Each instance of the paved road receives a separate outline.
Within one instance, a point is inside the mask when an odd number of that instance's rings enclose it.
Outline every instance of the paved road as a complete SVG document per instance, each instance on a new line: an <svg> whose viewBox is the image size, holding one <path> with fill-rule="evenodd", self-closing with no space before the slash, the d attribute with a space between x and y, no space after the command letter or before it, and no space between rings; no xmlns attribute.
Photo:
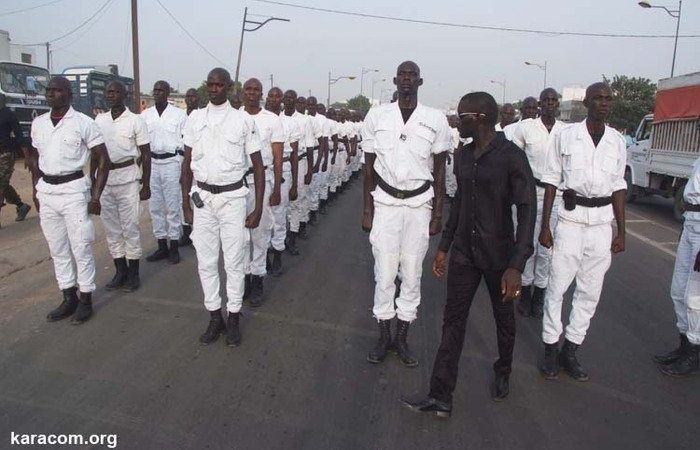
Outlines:
<svg viewBox="0 0 700 450"><path fill-rule="evenodd" d="M398 402L399 397L424 395L440 332L445 285L425 272L420 318L411 330L409 340L421 363L417 369L404 369L394 357L376 367L365 362L366 351L374 344L375 325L370 316L372 292L372 258L366 235L359 229L360 187L356 182L301 245L302 256L285 258L287 273L266 285L267 303L259 310L244 309L242 347L230 349L221 342L204 348L196 341L209 319L202 305L193 249L185 249L181 265L144 264L142 289L133 295L96 291L96 316L84 326L44 322L45 313L58 302L51 264L34 214L24 223L7 225L8 212L4 211L0 242L0 401L0 447L6 447L11 433L118 433L120 448L350 448L503 448L584 449L599 448L672 449L696 448L700 435L700 379L672 380L661 375L650 360L650 353L675 346L677 337L668 293L679 226L670 219L670 203L646 198L629 207L630 231L626 253L614 258L598 311L580 356L592 379L582 385L562 376L557 382L544 382L536 370L541 351L539 322L519 318L510 398L499 404L490 401L491 365L496 355L494 323L483 286L472 309L451 421L440 421L404 410ZM99 286L111 278L111 262L103 243L97 245ZM148 236L149 222L144 211L143 231ZM154 244L150 237L145 240L147 248Z"/></svg>

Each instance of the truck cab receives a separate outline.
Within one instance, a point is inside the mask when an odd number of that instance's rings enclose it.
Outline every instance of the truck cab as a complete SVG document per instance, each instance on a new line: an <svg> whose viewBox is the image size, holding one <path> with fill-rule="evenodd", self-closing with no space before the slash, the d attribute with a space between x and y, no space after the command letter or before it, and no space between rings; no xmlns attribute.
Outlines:
<svg viewBox="0 0 700 450"><path fill-rule="evenodd" d="M653 119L653 114L649 114L642 119L633 138L632 144L627 147L627 166L625 176L628 185L627 194L628 201L635 199L637 195L637 191L633 186L646 186L648 178L649 168L649 153L651 138Z"/></svg>

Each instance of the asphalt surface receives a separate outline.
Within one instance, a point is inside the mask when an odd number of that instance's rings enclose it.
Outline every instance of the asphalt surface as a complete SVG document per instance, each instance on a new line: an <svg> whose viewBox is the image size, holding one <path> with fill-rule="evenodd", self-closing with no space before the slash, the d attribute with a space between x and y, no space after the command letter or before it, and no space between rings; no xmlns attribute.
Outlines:
<svg viewBox="0 0 700 450"><path fill-rule="evenodd" d="M426 395L431 366L439 341L446 285L430 275L429 266L438 239L434 238L424 267L423 298L418 320L409 332L409 342L421 363L416 369L403 368L394 356L377 366L365 362L366 352L374 345L376 326L371 316L373 284L372 257L367 235L360 230L361 188L357 180L310 232L310 239L300 242L301 256L285 256L285 274L265 282L266 303L256 310L244 306L242 346L228 349L221 340L205 348L197 342L207 323L193 248L183 249L181 265L142 262L142 288L134 294L108 293L102 288L113 272L101 231L96 246L98 281L95 317L82 326L45 322L45 314L60 302L47 249L34 210L25 223L12 223L9 208L3 208L0 248L0 448L7 448L11 433L117 434L119 448L218 448L353 449L364 448L559 449L624 448L647 449L696 449L700 438L700 377L678 380L661 375L649 355L677 345L674 312L668 294L679 227L671 218L669 201L644 198L628 209L630 235L625 253L615 257L605 283L601 302L579 356L592 380L579 384L562 374L557 382L543 381L536 368L542 353L539 322L519 317L510 397L500 404L491 401L492 363L496 356L495 328L484 286L480 289L470 315L451 420L443 421L405 410L398 399ZM146 210L142 226L146 252L154 247Z"/></svg>

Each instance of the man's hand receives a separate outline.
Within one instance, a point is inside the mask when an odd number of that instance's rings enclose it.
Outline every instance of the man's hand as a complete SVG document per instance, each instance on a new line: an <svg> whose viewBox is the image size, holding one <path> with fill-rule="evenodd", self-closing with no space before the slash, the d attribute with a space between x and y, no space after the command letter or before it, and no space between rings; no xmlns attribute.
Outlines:
<svg viewBox="0 0 700 450"><path fill-rule="evenodd" d="M142 185L139 195L139 197L141 201L150 199L151 195L150 186L148 185Z"/></svg>
<svg viewBox="0 0 700 450"><path fill-rule="evenodd" d="M331 159L331 164L334 165L336 164L336 156L334 155Z"/></svg>
<svg viewBox="0 0 700 450"><path fill-rule="evenodd" d="M91 199L88 203L88 214L96 215L100 215L101 211L101 205L99 200Z"/></svg>
<svg viewBox="0 0 700 450"><path fill-rule="evenodd" d="M40 204L38 199L36 195L36 191L34 189L33 196L33 203L34 203L37 214L40 212Z"/></svg>
<svg viewBox="0 0 700 450"><path fill-rule="evenodd" d="M246 217L245 223L245 227L248 228L253 229L258 227L261 218L262 212L261 208L260 210L256 208L253 212Z"/></svg>
<svg viewBox="0 0 700 450"><path fill-rule="evenodd" d="M296 184L293 184L290 189L289 193L289 197L290 201L294 201L297 200L298 196L298 189Z"/></svg>
<svg viewBox="0 0 700 450"><path fill-rule="evenodd" d="M327 165L328 167L327 159L322 165L321 170L322 172L326 172L327 170Z"/></svg>
<svg viewBox="0 0 700 450"><path fill-rule="evenodd" d="M501 282L501 293L503 296L502 302L512 301L521 295L521 273L517 269L509 268L503 274Z"/></svg>
<svg viewBox="0 0 700 450"><path fill-rule="evenodd" d="M693 270L696 272L700 272L700 250L696 256L694 265Z"/></svg>
<svg viewBox="0 0 700 450"><path fill-rule="evenodd" d="M548 227L542 227L541 231L540 232L538 240L540 244L544 247L550 249L553 245L553 239L550 228Z"/></svg>
<svg viewBox="0 0 700 450"><path fill-rule="evenodd" d="M348 156L346 159L346 165L349 165L351 163L351 159L349 153Z"/></svg>
<svg viewBox="0 0 700 450"><path fill-rule="evenodd" d="M624 235L620 235L619 232L613 240L612 239L611 247L611 251L614 255L615 254L626 251L625 250L625 240Z"/></svg>
<svg viewBox="0 0 700 450"><path fill-rule="evenodd" d="M446 272L447 260L447 253L441 250L438 250L435 256L433 263L433 268L432 268L434 276L438 278L442 278Z"/></svg>
<svg viewBox="0 0 700 450"><path fill-rule="evenodd" d="M304 184L306 185L310 185L312 181L312 173L307 173L304 178Z"/></svg>
<svg viewBox="0 0 700 450"><path fill-rule="evenodd" d="M278 187L274 189L270 196L269 202L270 206L278 206L281 202L281 197L280 188Z"/></svg>
<svg viewBox="0 0 700 450"><path fill-rule="evenodd" d="M188 200L187 202L183 202L183 218L186 224L192 225L193 221L193 210Z"/></svg>
<svg viewBox="0 0 700 450"><path fill-rule="evenodd" d="M441 221L441 217L432 217L429 226L429 235L432 236L436 235L441 232L442 228Z"/></svg>
<svg viewBox="0 0 700 450"><path fill-rule="evenodd" d="M373 210L365 210L363 214L362 223L362 227L363 231L368 232L370 232L372 228L373 220Z"/></svg>

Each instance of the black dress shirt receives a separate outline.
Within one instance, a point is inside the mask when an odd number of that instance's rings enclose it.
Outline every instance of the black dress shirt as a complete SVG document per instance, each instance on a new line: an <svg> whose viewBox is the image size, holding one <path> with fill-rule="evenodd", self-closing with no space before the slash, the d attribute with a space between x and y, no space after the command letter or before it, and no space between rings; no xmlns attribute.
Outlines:
<svg viewBox="0 0 700 450"><path fill-rule="evenodd" d="M19 125L19 122L15 114L7 107L0 108L0 153L11 152L17 147L17 143L21 141L22 137ZM12 136L14 133L14 139Z"/></svg>
<svg viewBox="0 0 700 450"><path fill-rule="evenodd" d="M512 268L523 271L526 261L534 253L533 238L536 215L536 205L535 182L526 155L502 133L498 132L483 154L476 160L474 156L474 143L461 147L454 167L458 188L450 209L450 214L442 235L439 249L445 251L451 249L460 253L475 267L482 270L501 270ZM511 206L517 206L517 230L514 238L514 228Z"/></svg>

